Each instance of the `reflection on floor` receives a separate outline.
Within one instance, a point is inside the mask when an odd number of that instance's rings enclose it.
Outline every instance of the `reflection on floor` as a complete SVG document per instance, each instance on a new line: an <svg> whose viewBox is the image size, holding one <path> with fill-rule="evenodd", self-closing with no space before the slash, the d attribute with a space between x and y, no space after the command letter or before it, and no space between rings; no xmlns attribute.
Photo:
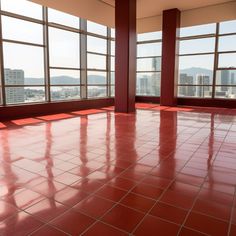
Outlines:
<svg viewBox="0 0 236 236"><path fill-rule="evenodd" d="M102 236L113 235L185 235L189 236L202 235L236 236L236 200L235 196L236 178L236 110L205 108L173 108L147 104L137 104L137 114L114 114L113 107L14 120L0 123L0 235L16 236L21 235L97 235Z"/></svg>

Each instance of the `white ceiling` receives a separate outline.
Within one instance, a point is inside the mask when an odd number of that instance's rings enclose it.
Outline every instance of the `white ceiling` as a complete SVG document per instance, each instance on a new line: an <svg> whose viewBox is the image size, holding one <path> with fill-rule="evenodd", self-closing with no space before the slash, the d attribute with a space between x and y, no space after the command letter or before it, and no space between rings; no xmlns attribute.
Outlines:
<svg viewBox="0 0 236 236"><path fill-rule="evenodd" d="M181 26L187 26L210 23L228 20L236 19L236 0L232 1L233 0L137 0L137 28L138 32L147 32L161 30L162 18L161 16L163 11L168 9L177 8L181 11ZM30 1L74 15L111 27L115 27L115 0L30 0Z"/></svg>
<svg viewBox="0 0 236 236"><path fill-rule="evenodd" d="M199 8L209 6L220 4L227 2L231 2L233 0L137 0L137 17L138 19L156 16L161 15L163 10L174 8L178 8L181 12L182 11ZM113 7L115 7L115 0L97 0Z"/></svg>

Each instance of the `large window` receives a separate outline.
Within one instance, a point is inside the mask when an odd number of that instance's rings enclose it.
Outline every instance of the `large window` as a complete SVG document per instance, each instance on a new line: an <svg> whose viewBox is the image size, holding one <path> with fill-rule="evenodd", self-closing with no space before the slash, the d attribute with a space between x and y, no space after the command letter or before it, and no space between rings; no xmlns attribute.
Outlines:
<svg viewBox="0 0 236 236"><path fill-rule="evenodd" d="M162 32L152 32L148 33L138 34L137 55L137 69L136 90L136 94L140 96L160 96L160 92L161 64L161 49L162 45L161 42Z"/></svg>
<svg viewBox="0 0 236 236"><path fill-rule="evenodd" d="M206 25L182 28L181 27L180 34L179 65L178 88L178 97L196 97L205 98L212 97L212 86L213 82L214 70L215 56L214 58L216 41L215 37L216 31L216 24L210 24Z"/></svg>
<svg viewBox="0 0 236 236"><path fill-rule="evenodd" d="M114 95L114 39L115 31L104 26L66 13L44 7L26 0L1 0L1 16L2 40L0 40L1 51L3 58L2 65L4 69L0 84L0 104L7 105L26 103L58 101L67 100L105 97Z"/></svg>
<svg viewBox="0 0 236 236"><path fill-rule="evenodd" d="M236 36L236 20L232 21L223 22L219 24L219 35L217 35L218 45L216 56L217 56L216 73L215 84L215 92L214 96L217 98L236 99L236 48L235 44Z"/></svg>
<svg viewBox="0 0 236 236"><path fill-rule="evenodd" d="M2 0L1 3L2 10L9 11L9 16L1 15L2 26L2 43L4 67L4 77L2 83L6 85L3 88L5 96L3 99L6 104L15 104L24 103L41 102L45 101L46 97L45 84L44 50L43 39L43 25L41 20L42 18L42 7L36 4L26 1ZM18 18L18 13L28 17L37 18L37 20L28 21Z"/></svg>
<svg viewBox="0 0 236 236"><path fill-rule="evenodd" d="M108 43L107 38L102 36L107 36L107 28L102 25L93 23L89 21L87 23L87 28L88 32L93 34L95 36L87 36L87 94L88 98L101 97L106 97L108 94L108 66L107 62L108 56Z"/></svg>
<svg viewBox="0 0 236 236"><path fill-rule="evenodd" d="M198 26L182 28L180 32L180 50L179 63L178 96L183 97L210 98L236 98L236 48L235 44L236 36L236 21L229 21L215 24L202 25Z"/></svg>

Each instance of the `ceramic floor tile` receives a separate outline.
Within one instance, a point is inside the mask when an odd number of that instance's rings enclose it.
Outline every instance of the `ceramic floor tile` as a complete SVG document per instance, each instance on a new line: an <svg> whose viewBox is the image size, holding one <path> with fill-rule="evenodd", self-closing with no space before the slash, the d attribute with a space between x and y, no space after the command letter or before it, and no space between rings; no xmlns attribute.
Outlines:
<svg viewBox="0 0 236 236"><path fill-rule="evenodd" d="M111 226L105 224L101 222L98 222L90 228L89 229L89 230L84 233L83 236L92 236L96 235L109 236L128 236L128 234Z"/></svg>
<svg viewBox="0 0 236 236"><path fill-rule="evenodd" d="M235 109L229 109L194 107L168 107L152 104L138 103L136 113L125 114L121 113L114 113L114 106L98 109L93 109L13 120L0 123L0 235L54 235L114 235L168 235L193 236L198 235L235 236L236 214L235 206L236 166L236 154L235 149L236 141ZM190 214L186 215L190 209Z"/></svg>
<svg viewBox="0 0 236 236"><path fill-rule="evenodd" d="M158 235L159 232L162 232L162 235L171 236L176 236L179 229L179 226L162 220L158 218L148 215L148 217L147 215L141 224L140 224L136 230L135 229L134 235L141 236L145 235L154 236Z"/></svg>
<svg viewBox="0 0 236 236"><path fill-rule="evenodd" d="M102 222L103 221L107 223L123 230L131 233L132 231L135 227L141 220L144 216L144 214L126 207L121 205L117 205L102 218Z"/></svg>
<svg viewBox="0 0 236 236"><path fill-rule="evenodd" d="M52 225L63 231L72 235L78 235L82 233L85 229L91 225L94 221L93 219L81 213L74 211L70 210L50 223Z"/></svg>

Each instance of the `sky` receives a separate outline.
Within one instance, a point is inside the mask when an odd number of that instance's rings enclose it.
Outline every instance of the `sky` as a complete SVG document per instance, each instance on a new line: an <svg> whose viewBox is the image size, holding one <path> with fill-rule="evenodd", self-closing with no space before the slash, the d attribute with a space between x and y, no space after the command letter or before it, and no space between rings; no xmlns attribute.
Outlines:
<svg viewBox="0 0 236 236"><path fill-rule="evenodd" d="M24 69L26 77L31 77L40 78L44 77L43 47L36 47L19 44L8 43L4 42L3 48L4 52L4 64L6 68ZM54 28L50 28L49 31L50 66L57 66L79 68L80 61L79 42L79 34L61 30ZM28 42L43 45L43 30L42 25L15 19L10 17L2 16L3 39L9 39ZM41 6L24 0L1 0L2 6L2 10L9 11L38 19L42 19L42 10ZM214 52L215 44L215 37L193 40L185 40L180 42L180 54L208 52ZM193 67L200 67L208 69L213 69L214 55L207 55L201 56L197 56L181 56L180 61L179 68L182 69ZM63 23L68 26L79 28L79 18L53 10L49 10L49 22ZM206 24L208 25L182 28L180 34L182 37L190 35L215 33L216 28L216 24ZM161 56L161 43L155 43L151 44L138 44L138 56ZM106 40L96 38L88 36L88 51L102 53L106 51ZM236 35L232 36L219 37L219 49L222 51L232 50L236 51ZM92 68L105 69L105 57L96 55L88 54L88 65ZM223 66L232 66L236 67L236 53L228 55L221 55L219 59L219 64ZM225 33L236 32L236 21L227 22L221 23L220 33ZM88 24L88 31L97 33L102 35L106 35L106 27L90 22ZM152 32L138 35L138 41L146 40L161 39L161 32ZM114 52L114 44L113 46L113 54Z"/></svg>

